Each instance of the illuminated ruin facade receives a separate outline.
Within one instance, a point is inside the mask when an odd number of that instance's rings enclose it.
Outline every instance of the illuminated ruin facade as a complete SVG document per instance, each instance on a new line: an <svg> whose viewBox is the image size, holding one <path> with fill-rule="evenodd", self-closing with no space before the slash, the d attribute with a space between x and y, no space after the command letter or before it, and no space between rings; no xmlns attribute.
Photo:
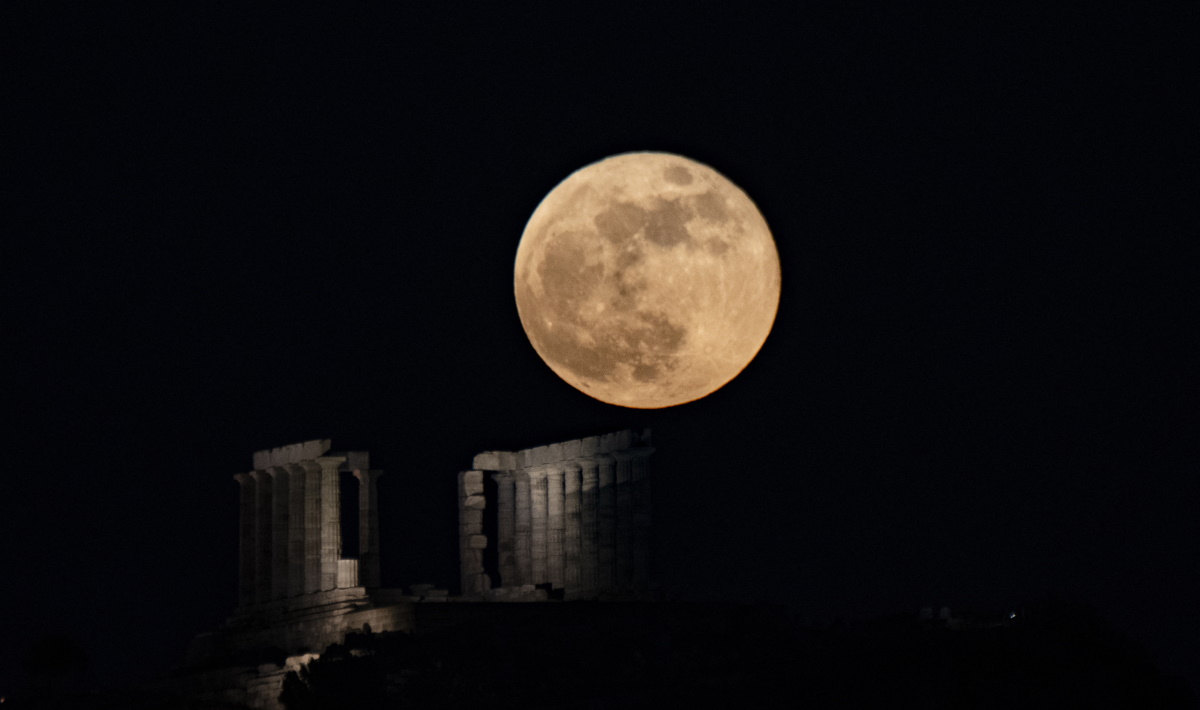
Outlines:
<svg viewBox="0 0 1200 710"><path fill-rule="evenodd" d="M383 472L371 468L367 451L331 453L330 440L314 440L253 453L253 470L233 475L240 487L238 604L232 616L218 629L195 637L180 673L165 683L167 688L203 704L240 704L255 708L276 709L284 677L353 632L426 631L492 615L490 602L526 602L556 600L634 600L648 597L650 574L650 431L622 431L515 451L487 451L474 457L472 469L458 474L460 536L461 596L423 583L396 590L381 588L377 481ZM339 478L350 474L358 480L359 557L342 557L342 502Z"/></svg>
<svg viewBox="0 0 1200 710"><path fill-rule="evenodd" d="M650 431L627 430L516 451L488 451L474 457L474 469L459 473L460 564L462 596L488 600L528 599L540 596L570 600L639 599L649 594L651 551ZM494 521L485 533L485 511L495 511Z"/></svg>

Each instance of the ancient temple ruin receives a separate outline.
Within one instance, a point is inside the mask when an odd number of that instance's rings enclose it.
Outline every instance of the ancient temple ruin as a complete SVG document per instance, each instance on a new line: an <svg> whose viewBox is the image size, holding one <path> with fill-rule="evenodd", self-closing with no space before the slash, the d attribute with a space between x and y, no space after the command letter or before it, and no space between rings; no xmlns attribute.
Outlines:
<svg viewBox="0 0 1200 710"><path fill-rule="evenodd" d="M487 451L474 456L473 469L459 473L460 564L462 596L498 600L528 597L529 592L540 588L565 600L643 598L649 593L651 550L650 431L623 431L515 451ZM485 534L484 512L492 505L496 511L493 534Z"/></svg>
<svg viewBox="0 0 1200 710"><path fill-rule="evenodd" d="M253 453L254 470L233 476L241 486L239 544L239 608L243 610L277 600L351 588L374 588L380 585L377 480L383 472L370 469L368 452L356 451L330 455L331 441L326 439L310 441ZM341 509L339 475L350 471L359 482L359 558L346 560L341 557Z"/></svg>
<svg viewBox="0 0 1200 710"><path fill-rule="evenodd" d="M284 677L353 632L427 632L493 616L501 609L491 602L529 602L555 600L633 600L647 598L650 578L650 431L623 431L515 451L487 451L474 457L472 470L457 474L462 592L458 597L427 583L392 589L381 587L379 544L380 515L377 482L383 472L372 468L366 451L330 452L331 440L313 440L253 453L253 470L233 475L240 487L238 606L222 627L194 637L181 671L163 684L171 691L202 703L238 703L257 708L276 708ZM351 559L342 555L342 507L340 478L345 473L358 479L359 556Z"/></svg>

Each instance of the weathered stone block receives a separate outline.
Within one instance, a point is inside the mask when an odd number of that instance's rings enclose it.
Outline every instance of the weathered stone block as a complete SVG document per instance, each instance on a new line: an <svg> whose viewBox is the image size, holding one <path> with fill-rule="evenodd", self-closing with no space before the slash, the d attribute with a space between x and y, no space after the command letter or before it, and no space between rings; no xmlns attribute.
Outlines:
<svg viewBox="0 0 1200 710"><path fill-rule="evenodd" d="M474 458L472 464L473 468L483 470L494 471L503 470L499 460L501 452L494 451L478 453Z"/></svg>
<svg viewBox="0 0 1200 710"><path fill-rule="evenodd" d="M564 459L563 451L563 447L561 443L555 443L547 446L547 458L545 463L552 463L560 461Z"/></svg>
<svg viewBox="0 0 1200 710"><path fill-rule="evenodd" d="M578 458L581 454L581 441L577 439L564 442L561 445L561 459L566 460Z"/></svg>
<svg viewBox="0 0 1200 710"><path fill-rule="evenodd" d="M483 510L476 508L465 508L461 511L460 520L460 525L470 525L475 526L482 525L483 517Z"/></svg>
<svg viewBox="0 0 1200 710"><path fill-rule="evenodd" d="M591 436L580 440L580 457L589 457L595 455L599 449L600 437L596 436Z"/></svg>
<svg viewBox="0 0 1200 710"><path fill-rule="evenodd" d="M464 509L482 509L486 507L486 500L484 496L480 495L469 495L464 500L463 505Z"/></svg>
<svg viewBox="0 0 1200 710"><path fill-rule="evenodd" d="M480 534L475 534L468 537L467 542L468 548L481 550L486 548L488 543L487 536Z"/></svg>
<svg viewBox="0 0 1200 710"><path fill-rule="evenodd" d="M614 445L617 450L630 448L633 442L632 439L633 432L627 429L615 433L615 440Z"/></svg>
<svg viewBox="0 0 1200 710"><path fill-rule="evenodd" d="M253 452L252 458L253 462L252 469L257 470L262 470L271 467L271 454L270 450L265 450L261 451Z"/></svg>
<svg viewBox="0 0 1200 710"><path fill-rule="evenodd" d="M325 455L331 449L332 443L330 439L309 440L299 445L300 451L297 452L297 459L286 463L295 463L301 460L311 460Z"/></svg>
<svg viewBox="0 0 1200 710"><path fill-rule="evenodd" d="M463 494L470 496L471 495L482 495L484 492L484 484L482 480L477 481L468 480L464 480L463 485Z"/></svg>
<svg viewBox="0 0 1200 710"><path fill-rule="evenodd" d="M513 470L520 467L516 463L516 456L513 452L505 451L492 451L481 453L475 456L473 462L473 468L485 471L498 471Z"/></svg>

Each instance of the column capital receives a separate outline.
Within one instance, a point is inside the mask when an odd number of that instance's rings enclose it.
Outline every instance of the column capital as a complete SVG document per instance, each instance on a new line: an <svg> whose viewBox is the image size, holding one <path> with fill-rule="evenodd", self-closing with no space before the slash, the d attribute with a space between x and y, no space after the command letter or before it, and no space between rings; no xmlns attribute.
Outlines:
<svg viewBox="0 0 1200 710"><path fill-rule="evenodd" d="M384 471L379 469L356 469L351 473L362 483L368 483L376 480L384 474Z"/></svg>
<svg viewBox="0 0 1200 710"><path fill-rule="evenodd" d="M498 483L511 483L514 479L514 473L511 471L499 471L491 474L492 480Z"/></svg>
<svg viewBox="0 0 1200 710"><path fill-rule="evenodd" d="M525 471L528 475L531 482L544 479L549 472L549 467L536 467Z"/></svg>
<svg viewBox="0 0 1200 710"><path fill-rule="evenodd" d="M256 482L261 482L265 480L270 481L270 474L265 470L255 470L248 473Z"/></svg>
<svg viewBox="0 0 1200 710"><path fill-rule="evenodd" d="M249 482L251 482L254 480L250 473L242 472L233 475L233 479L243 486Z"/></svg>
<svg viewBox="0 0 1200 710"><path fill-rule="evenodd" d="M617 460L611 453L598 453L590 458L598 464L596 465L612 464Z"/></svg>
<svg viewBox="0 0 1200 710"><path fill-rule="evenodd" d="M272 478L286 478L289 472L286 466L280 465L278 466L272 466L265 469L266 472L272 476Z"/></svg>
<svg viewBox="0 0 1200 710"><path fill-rule="evenodd" d="M335 456L324 456L313 459L322 469L327 471L331 469L336 471L341 465L347 461L347 457Z"/></svg>

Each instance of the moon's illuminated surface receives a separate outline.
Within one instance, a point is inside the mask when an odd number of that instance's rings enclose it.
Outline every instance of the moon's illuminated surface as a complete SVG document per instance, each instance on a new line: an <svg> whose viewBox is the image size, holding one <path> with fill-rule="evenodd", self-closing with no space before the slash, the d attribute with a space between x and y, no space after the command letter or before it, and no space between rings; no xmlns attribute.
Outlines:
<svg viewBox="0 0 1200 710"><path fill-rule="evenodd" d="M522 236L515 263L515 295L521 322L534 348L555 373L582 392L607 403L636 408L662 408L703 398L729 382L753 359L767 338L777 311L781 281L778 254L768 226L752 201L733 183L709 167L677 155L662 153L631 153L611 157L577 170L551 191L533 213Z"/></svg>

